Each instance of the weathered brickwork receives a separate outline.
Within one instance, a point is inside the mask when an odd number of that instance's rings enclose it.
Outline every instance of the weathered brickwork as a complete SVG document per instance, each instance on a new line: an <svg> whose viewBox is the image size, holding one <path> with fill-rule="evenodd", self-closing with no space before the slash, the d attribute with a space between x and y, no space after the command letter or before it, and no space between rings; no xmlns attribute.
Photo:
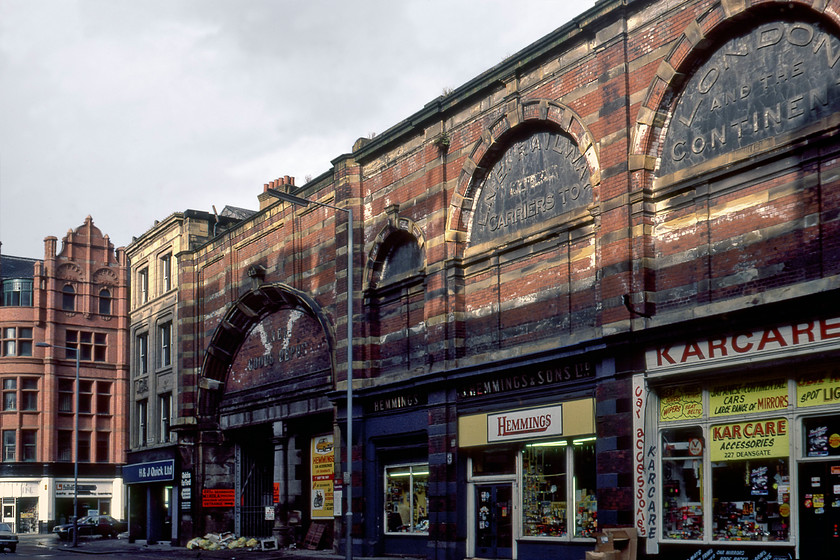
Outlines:
<svg viewBox="0 0 840 560"><path fill-rule="evenodd" d="M260 211L225 234L180 257L182 375L181 414L208 429L221 429L220 446L244 445L235 433L265 422L297 431L297 451L305 454L305 439L331 431L340 450L346 433L348 256L353 262L353 372L357 394L353 484L356 546L364 554L419 552L383 528L382 475L402 433L411 435L404 447L405 462L429 464L427 547L451 557L470 553L468 469L477 452L460 445L459 417L592 398L596 457L598 516L603 524L634 524L631 375L644 373L643 346L666 336L692 332L695 320L718 317L723 326L732 314L800 298L830 298L837 288L840 200L836 131L840 128L840 95L820 80L805 85L801 65L762 74L745 68L735 77L724 77L724 62L740 65L726 49L806 58L831 78L839 51L837 2L639 1L627 3L605 0L585 14L373 139L362 139L325 174L298 188L287 177L267 184L259 195ZM254 337L268 315L295 308L318 320L329 346L332 372L300 394L264 392L246 411L225 377L232 362L263 351ZM571 359L593 363L592 376L546 390L519 385L524 367L561 368ZM472 395L457 390L502 373L517 381L507 393ZM204 485L233 485L231 473L212 465ZM272 197L271 189L328 205L295 206ZM429 405L427 424L399 414ZM546 555L542 544L525 543L520 557ZM779 101L753 101L779 82ZM205 527L217 530L229 517L206 514ZM395 408L371 408L382 399ZM339 452L336 469L347 468ZM356 469L379 469L363 477ZM354 243L348 255L348 226Z"/></svg>

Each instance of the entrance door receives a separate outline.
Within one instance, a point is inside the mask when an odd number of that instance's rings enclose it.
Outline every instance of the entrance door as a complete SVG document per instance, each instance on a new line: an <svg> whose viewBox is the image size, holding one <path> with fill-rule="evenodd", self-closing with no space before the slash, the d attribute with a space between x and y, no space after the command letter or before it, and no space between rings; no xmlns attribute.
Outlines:
<svg viewBox="0 0 840 560"><path fill-rule="evenodd" d="M835 560L838 556L838 547L840 547L840 458L831 461L814 463L802 463L799 467L799 534L798 539L801 558L812 560Z"/></svg>
<svg viewBox="0 0 840 560"><path fill-rule="evenodd" d="M476 484L475 489L475 531L476 539L475 556L483 558L512 558L512 520L513 516L512 505L512 486L509 482L499 484Z"/></svg>

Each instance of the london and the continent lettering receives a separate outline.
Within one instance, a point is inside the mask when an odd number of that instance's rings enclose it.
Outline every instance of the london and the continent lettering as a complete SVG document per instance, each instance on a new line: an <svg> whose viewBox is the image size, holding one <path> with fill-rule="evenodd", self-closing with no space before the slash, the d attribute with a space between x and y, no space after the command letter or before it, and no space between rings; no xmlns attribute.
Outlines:
<svg viewBox="0 0 840 560"><path fill-rule="evenodd" d="M701 67L689 83L674 118L666 147L667 172L691 162L698 162L807 123L831 112L838 101L840 41L813 25L799 22L767 24L726 46ZM773 63L762 64L762 59Z"/></svg>

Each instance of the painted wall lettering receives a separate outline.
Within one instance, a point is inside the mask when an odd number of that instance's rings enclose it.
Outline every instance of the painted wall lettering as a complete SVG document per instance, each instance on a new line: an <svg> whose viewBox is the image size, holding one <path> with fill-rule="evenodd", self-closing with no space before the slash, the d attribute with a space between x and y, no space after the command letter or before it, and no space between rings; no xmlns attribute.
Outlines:
<svg viewBox="0 0 840 560"><path fill-rule="evenodd" d="M684 88L670 124L664 144L660 175L666 175L750 145L765 139L803 127L837 111L840 106L840 41L817 23L791 22L773 22L764 24L730 40L714 53L692 76Z"/></svg>
<svg viewBox="0 0 840 560"><path fill-rule="evenodd" d="M542 132L513 143L493 166L481 185L472 231L471 242L475 244L513 233L592 202L592 193L587 162L577 145L569 138L562 134Z"/></svg>

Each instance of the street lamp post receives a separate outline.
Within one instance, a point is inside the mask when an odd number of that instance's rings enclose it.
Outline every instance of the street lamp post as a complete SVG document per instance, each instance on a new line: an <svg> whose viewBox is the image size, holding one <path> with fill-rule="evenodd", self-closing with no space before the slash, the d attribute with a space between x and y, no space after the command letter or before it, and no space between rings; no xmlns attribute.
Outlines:
<svg viewBox="0 0 840 560"><path fill-rule="evenodd" d="M265 191L270 195L286 202L305 207L312 204L347 213L348 219L347 250L347 348L346 429L346 454L347 468L344 480L344 489L347 506L345 514L345 560L352 560L352 523L353 519L352 504L352 484L353 462L352 458L353 430L352 414L353 408L353 215L352 208L342 208L300 197L274 189L269 189Z"/></svg>
<svg viewBox="0 0 840 560"><path fill-rule="evenodd" d="M74 444L75 449L74 460L73 519L73 527L72 546L77 548L78 544L78 476L79 458L78 454L79 448L79 381L80 359L80 353L78 348L74 348L50 344L45 342L37 342L36 347L48 347L75 352L75 392Z"/></svg>

